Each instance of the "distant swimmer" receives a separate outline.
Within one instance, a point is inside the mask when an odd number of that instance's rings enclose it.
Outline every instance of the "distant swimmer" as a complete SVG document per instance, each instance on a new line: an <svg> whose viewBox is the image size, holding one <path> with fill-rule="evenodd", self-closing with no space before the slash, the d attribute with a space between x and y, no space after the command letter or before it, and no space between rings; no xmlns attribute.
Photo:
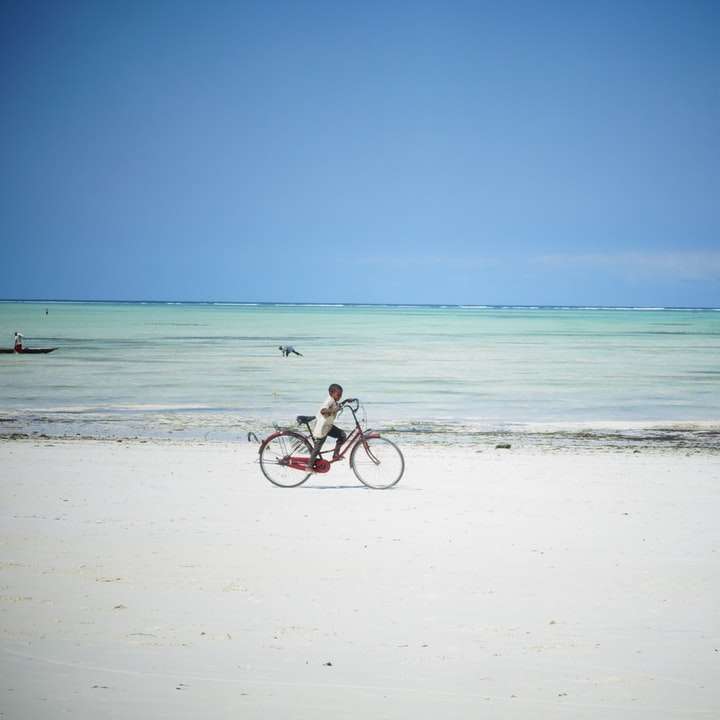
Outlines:
<svg viewBox="0 0 720 720"><path fill-rule="evenodd" d="M290 345L280 346L277 348L282 352L283 357L287 357L291 354L294 354L303 357L303 355L297 351L294 347Z"/></svg>
<svg viewBox="0 0 720 720"><path fill-rule="evenodd" d="M23 348L23 344L22 341L23 335L17 331L16 331L14 335L14 352L22 352Z"/></svg>

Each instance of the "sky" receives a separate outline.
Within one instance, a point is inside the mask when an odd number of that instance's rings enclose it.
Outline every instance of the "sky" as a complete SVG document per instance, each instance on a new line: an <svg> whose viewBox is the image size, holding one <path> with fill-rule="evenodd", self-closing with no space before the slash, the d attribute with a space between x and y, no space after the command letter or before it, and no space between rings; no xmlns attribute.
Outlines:
<svg viewBox="0 0 720 720"><path fill-rule="evenodd" d="M610 305L720 307L720 2L540 2L366 1L164 2L0 1L0 298L55 299Z"/></svg>

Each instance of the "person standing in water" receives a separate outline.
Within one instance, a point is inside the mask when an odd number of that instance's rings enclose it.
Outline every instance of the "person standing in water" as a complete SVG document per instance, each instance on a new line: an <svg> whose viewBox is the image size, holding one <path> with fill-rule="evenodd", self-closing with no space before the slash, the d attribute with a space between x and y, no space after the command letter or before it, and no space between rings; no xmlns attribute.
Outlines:
<svg viewBox="0 0 720 720"><path fill-rule="evenodd" d="M297 351L294 347L290 345L280 346L277 348L282 352L283 357L287 357L291 354L294 354L303 357L303 355Z"/></svg>
<svg viewBox="0 0 720 720"><path fill-rule="evenodd" d="M22 341L23 335L17 331L15 331L14 338L14 352L22 352L23 348L23 344Z"/></svg>

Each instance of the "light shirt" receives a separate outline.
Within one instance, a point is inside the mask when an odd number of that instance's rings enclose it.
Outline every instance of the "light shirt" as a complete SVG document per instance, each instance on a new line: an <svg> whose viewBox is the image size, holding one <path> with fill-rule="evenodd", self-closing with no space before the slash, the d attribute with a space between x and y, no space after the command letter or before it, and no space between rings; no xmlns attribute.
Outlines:
<svg viewBox="0 0 720 720"><path fill-rule="evenodd" d="M314 431L314 435L317 439L325 437L333 425L336 417L340 409L340 404L333 399L332 396L329 396L318 412ZM326 416L322 414L321 410L331 410L330 414Z"/></svg>

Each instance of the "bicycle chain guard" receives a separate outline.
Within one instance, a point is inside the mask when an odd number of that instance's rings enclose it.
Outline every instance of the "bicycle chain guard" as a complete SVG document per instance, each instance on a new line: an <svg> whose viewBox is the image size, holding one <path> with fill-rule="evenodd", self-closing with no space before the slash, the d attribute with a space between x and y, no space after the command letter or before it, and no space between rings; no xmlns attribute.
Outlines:
<svg viewBox="0 0 720 720"><path fill-rule="evenodd" d="M307 472L308 470L308 465L309 457L294 456L289 459L288 464L291 468ZM315 459L314 471L318 473L326 473L331 469L331 464L329 461L322 459Z"/></svg>

